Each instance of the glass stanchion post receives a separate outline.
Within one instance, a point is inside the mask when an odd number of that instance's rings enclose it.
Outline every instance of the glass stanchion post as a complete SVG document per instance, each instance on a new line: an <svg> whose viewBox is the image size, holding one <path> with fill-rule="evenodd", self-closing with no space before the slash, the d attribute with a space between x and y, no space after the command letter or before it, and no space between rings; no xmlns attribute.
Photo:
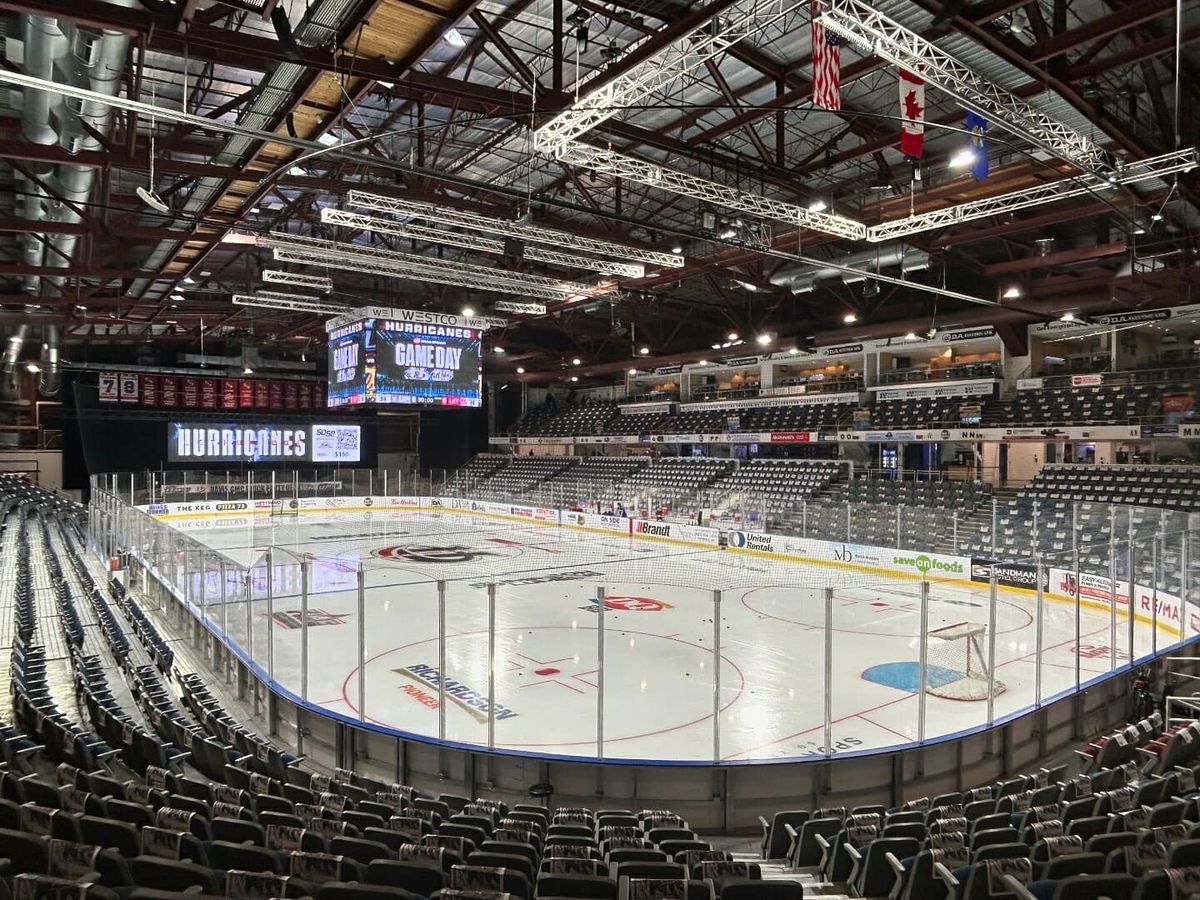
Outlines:
<svg viewBox="0 0 1200 900"><path fill-rule="evenodd" d="M1110 504L1109 509L1109 530L1108 573L1109 586L1108 593L1110 612L1109 634L1110 662L1110 672L1115 671L1118 663L1117 642L1117 618L1116 614L1117 598L1115 519L1114 508Z"/></svg>
<svg viewBox="0 0 1200 900"><path fill-rule="evenodd" d="M358 614L358 652L357 661L359 708L359 721L366 721L367 716L366 705L366 644L365 597L365 570L361 561L357 567L356 578ZM441 705L444 709L444 696Z"/></svg>
<svg viewBox="0 0 1200 900"><path fill-rule="evenodd" d="M604 755L605 676L605 626L606 622L605 607L605 588L601 585L597 590L597 655L598 659L597 674L597 725L596 736L597 758L602 759Z"/></svg>
<svg viewBox="0 0 1200 900"><path fill-rule="evenodd" d="M300 598L301 628L300 641L301 645L300 658L300 691L302 701L308 701L309 632L308 610L309 600L309 567L311 563L311 557L307 554L300 556L300 582L301 594Z"/></svg>
<svg viewBox="0 0 1200 900"><path fill-rule="evenodd" d="M824 747L826 756L832 756L832 729L833 707L832 687L833 683L833 607L834 589L831 585L824 588L825 613L824 656Z"/></svg>
<svg viewBox="0 0 1200 900"><path fill-rule="evenodd" d="M1044 621L1045 583L1046 574L1040 552L1035 557L1036 592L1035 597L1036 612L1035 633L1035 706L1040 707L1042 703L1042 675L1043 671L1042 658Z"/></svg>
<svg viewBox="0 0 1200 900"><path fill-rule="evenodd" d="M1136 635L1135 621L1136 599L1134 535L1132 517L1131 511L1127 533L1128 540L1127 553L1127 564L1126 577L1130 664L1131 668L1137 656L1135 641Z"/></svg>
<svg viewBox="0 0 1200 900"><path fill-rule="evenodd" d="M438 722L438 739L444 741L446 736L446 695L445 686L447 678L446 667L446 580L439 580L437 584L438 622L439 697Z"/></svg>
<svg viewBox="0 0 1200 900"><path fill-rule="evenodd" d="M274 684L274 622L273 618L274 608L274 563L272 547L268 547L265 554L266 564L266 605L267 613L266 617L267 639L267 668L268 680Z"/></svg>
<svg viewBox="0 0 1200 900"><path fill-rule="evenodd" d="M926 717L928 647L929 587L928 580L923 577L920 586L920 637L918 682L919 686L918 707L918 743L923 743L925 735Z"/></svg>
<svg viewBox="0 0 1200 900"><path fill-rule="evenodd" d="M987 706L987 720L989 727L993 724L994 717L996 651L996 637L998 594L996 567L994 563L990 568L989 581L988 653L988 683Z"/></svg>
<svg viewBox="0 0 1200 900"><path fill-rule="evenodd" d="M487 745L489 749L495 748L495 711L496 707L495 684L496 632L496 599L497 587L495 581L490 581L487 587L488 613L488 724Z"/></svg>
<svg viewBox="0 0 1200 900"><path fill-rule="evenodd" d="M720 749L721 675L721 625L722 621L721 612L722 593L719 588L712 591L713 617L713 762L719 762L721 758Z"/></svg>
<svg viewBox="0 0 1200 900"><path fill-rule="evenodd" d="M1151 652L1157 655L1158 599L1157 595L1160 574L1159 565L1161 559L1160 546L1163 537L1161 532L1152 539L1151 547Z"/></svg>

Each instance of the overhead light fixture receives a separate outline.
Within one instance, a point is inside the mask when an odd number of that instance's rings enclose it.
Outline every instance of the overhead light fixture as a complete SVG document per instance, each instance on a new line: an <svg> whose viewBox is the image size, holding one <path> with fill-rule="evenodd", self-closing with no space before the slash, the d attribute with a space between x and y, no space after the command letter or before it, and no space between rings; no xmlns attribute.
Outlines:
<svg viewBox="0 0 1200 900"><path fill-rule="evenodd" d="M574 383L579 381L579 380L578 376L570 376L570 381Z"/></svg>
<svg viewBox="0 0 1200 900"><path fill-rule="evenodd" d="M40 368L38 364L34 362L29 362L25 367L27 372L36 373L40 371Z"/></svg>
<svg viewBox="0 0 1200 900"><path fill-rule="evenodd" d="M822 198L814 198L808 205L806 209L810 212L815 213L820 213L825 211L829 208L827 202Z"/></svg>
<svg viewBox="0 0 1200 900"><path fill-rule="evenodd" d="M506 351L504 347L500 346L494 347L494 352L499 355L503 355Z"/></svg>
<svg viewBox="0 0 1200 900"><path fill-rule="evenodd" d="M1010 285L1004 292L1002 296L1006 299L1015 299L1022 296L1022 291L1020 287L1016 285Z"/></svg>
<svg viewBox="0 0 1200 900"><path fill-rule="evenodd" d="M577 366L581 365L581 359L578 357L574 357L572 360L572 365Z"/></svg>
<svg viewBox="0 0 1200 900"><path fill-rule="evenodd" d="M632 368L628 370L628 374L632 376L636 375L638 374L638 370L636 368Z"/></svg>
<svg viewBox="0 0 1200 900"><path fill-rule="evenodd" d="M242 374L245 375L252 375L254 370L248 365L244 366Z"/></svg>
<svg viewBox="0 0 1200 900"><path fill-rule="evenodd" d="M1073 311L1067 311L1060 317L1060 321L1067 322L1073 322L1077 319Z"/></svg>
<svg viewBox="0 0 1200 900"><path fill-rule="evenodd" d="M736 236L737 232L735 227L727 227L718 233L718 238L725 240L731 239Z"/></svg>
<svg viewBox="0 0 1200 900"><path fill-rule="evenodd" d="M915 332L909 330L904 337L905 340L910 341L916 340L917 336Z"/></svg>
<svg viewBox="0 0 1200 900"><path fill-rule="evenodd" d="M773 338L769 333L762 333L756 336L756 342L760 345L764 346L772 342Z"/></svg>
<svg viewBox="0 0 1200 900"><path fill-rule="evenodd" d="M261 207L255 206L250 209L250 213L253 215L257 215L261 213Z"/></svg>
<svg viewBox="0 0 1200 900"><path fill-rule="evenodd" d="M195 280L189 275L185 275L183 279L182 278L183 283L188 284L196 284Z"/></svg>
<svg viewBox="0 0 1200 900"><path fill-rule="evenodd" d="M213 273L209 270L204 270L199 272L199 275L204 278L210 277ZM185 278L185 281L189 280Z"/></svg>
<svg viewBox="0 0 1200 900"><path fill-rule="evenodd" d="M1151 214L1150 219L1151 222L1158 222L1162 221L1164 217L1161 212L1155 212Z"/></svg>
<svg viewBox="0 0 1200 900"><path fill-rule="evenodd" d="M318 276L273 269L267 269L262 272L262 280L268 283L283 284L330 292L333 288L333 281L327 276Z"/></svg>
<svg viewBox="0 0 1200 900"><path fill-rule="evenodd" d="M842 320L844 324L849 325L853 325L858 321L858 317L856 313L852 312L849 312L844 315Z"/></svg>
<svg viewBox="0 0 1200 900"><path fill-rule="evenodd" d="M650 349L648 346L644 346L639 349L639 353L642 355L647 355L650 353Z"/></svg>
<svg viewBox="0 0 1200 900"><path fill-rule="evenodd" d="M443 34L443 38L447 44L457 49L465 48L467 42L461 33L457 28L451 27Z"/></svg>
<svg viewBox="0 0 1200 900"><path fill-rule="evenodd" d="M731 342L736 341L740 338L737 332L730 332L727 336L727 340Z"/></svg>
<svg viewBox="0 0 1200 900"><path fill-rule="evenodd" d="M516 370L517 374L524 374L526 370L524 369L526 368L518 366Z"/></svg>
<svg viewBox="0 0 1200 900"><path fill-rule="evenodd" d="M697 364L700 366L706 366L709 362L705 359L700 359Z"/></svg>
<svg viewBox="0 0 1200 900"><path fill-rule="evenodd" d="M800 353L799 348L795 347L791 347L788 352L791 355L796 355Z"/></svg>
<svg viewBox="0 0 1200 900"><path fill-rule="evenodd" d="M976 160L976 151L971 147L964 147L959 149L950 157L949 164L950 168L955 169L965 169L971 167Z"/></svg>
<svg viewBox="0 0 1200 900"><path fill-rule="evenodd" d="M678 255L683 253L683 248L680 244L675 244L671 249L671 253Z"/></svg>
<svg viewBox="0 0 1200 900"><path fill-rule="evenodd" d="M288 175L295 177L305 177L309 174L306 169L298 165L294 165L288 168Z"/></svg>
<svg viewBox="0 0 1200 900"><path fill-rule="evenodd" d="M182 302L186 300L185 296L179 292L175 292L170 295L170 299L176 302Z"/></svg>
<svg viewBox="0 0 1200 900"><path fill-rule="evenodd" d="M340 143L341 143L341 139L331 132L326 130L316 137L317 142L327 147L331 147Z"/></svg>
<svg viewBox="0 0 1200 900"><path fill-rule="evenodd" d="M461 315L465 317L472 317L475 315L475 311L473 307L469 306L464 306L461 310Z"/></svg>

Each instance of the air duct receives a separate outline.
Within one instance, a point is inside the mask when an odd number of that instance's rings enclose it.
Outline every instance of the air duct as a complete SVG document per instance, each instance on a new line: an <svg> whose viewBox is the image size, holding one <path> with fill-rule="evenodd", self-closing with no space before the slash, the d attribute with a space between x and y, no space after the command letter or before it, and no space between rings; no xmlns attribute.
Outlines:
<svg viewBox="0 0 1200 900"><path fill-rule="evenodd" d="M0 364L0 399L13 400L19 398L18 364L29 329L28 325L22 324L17 326L13 333L8 337Z"/></svg>
<svg viewBox="0 0 1200 900"><path fill-rule="evenodd" d="M42 346L40 372L38 385L39 393L45 397L51 397L57 395L61 382L60 355L60 333L58 327L54 325L47 325Z"/></svg>
<svg viewBox="0 0 1200 900"><path fill-rule="evenodd" d="M54 18L30 15L23 17L21 24L25 70L28 74L47 80L54 80L57 66L68 51L68 41ZM52 110L62 105L62 98L46 90L27 89L22 96L21 129L26 141L48 147L58 142L58 134L52 123ZM47 213L48 194L41 184L17 171L16 178L23 217L32 222L42 221ZM45 258L45 235L27 231L22 236L22 260L28 266L43 266ZM28 274L23 280L23 291L32 294L40 293L40 277ZM52 172L51 166L41 165L34 168L34 173L44 181Z"/></svg>
<svg viewBox="0 0 1200 900"><path fill-rule="evenodd" d="M834 264L828 267L799 264L781 269L769 279L773 285L790 288L795 294L810 291L818 281L839 278L849 282L866 280L870 273L878 273L882 270L899 266L902 274L929 268L930 258L928 253L897 243L890 246L850 254L829 261ZM846 272L846 268L860 270L864 273L861 277Z"/></svg>
<svg viewBox="0 0 1200 900"><path fill-rule="evenodd" d="M39 16L27 16L22 24L26 72L40 77L63 80L112 96L118 92L129 45L128 35L114 31L97 32ZM98 103L67 101L49 91L27 90L23 98L22 131L29 140L46 145L56 142L69 153L102 148L91 132L106 136L111 129L112 108ZM65 164L59 166L52 179L61 198L51 201L46 192L32 182L26 183L25 217L35 220L50 218L60 223L77 224L83 220L78 210L89 201L96 169ZM79 238L75 235L26 233L22 254L26 264L65 268L70 264ZM24 282L25 292L41 294L41 278L29 275ZM110 0L115 6L138 7L137 0ZM54 276L51 283L60 287L66 276Z"/></svg>

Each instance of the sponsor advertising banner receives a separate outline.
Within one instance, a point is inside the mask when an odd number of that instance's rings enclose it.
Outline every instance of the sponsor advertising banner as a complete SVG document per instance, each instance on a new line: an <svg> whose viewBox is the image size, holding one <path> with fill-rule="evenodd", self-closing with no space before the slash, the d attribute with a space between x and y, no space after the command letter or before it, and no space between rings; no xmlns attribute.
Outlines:
<svg viewBox="0 0 1200 900"><path fill-rule="evenodd" d="M632 520L631 533L635 536L675 540L719 546L720 531L716 529L671 522L641 519Z"/></svg>
<svg viewBox="0 0 1200 900"><path fill-rule="evenodd" d="M1085 572L1080 572L1077 585L1075 572L1052 567L1049 571L1050 591L1068 597L1076 597L1108 605L1114 602L1111 582L1108 577ZM1156 592L1151 586L1134 584L1134 614L1147 619L1156 618L1160 625L1177 631L1179 627L1182 613L1181 602L1179 596L1160 590ZM1115 584L1116 592L1115 605L1120 608L1129 606L1129 586L1127 581L1118 579ZM1192 613L1187 624L1189 636L1200 632L1200 618Z"/></svg>
<svg viewBox="0 0 1200 900"><path fill-rule="evenodd" d="M563 511L562 516L563 524L579 527L599 529L616 533L629 534L633 520L626 517L610 515L601 515L568 511Z"/></svg>
<svg viewBox="0 0 1200 900"><path fill-rule="evenodd" d="M952 384L923 385L908 387L882 388L878 389L871 388L878 400L894 400L932 398L948 396L989 396L994 390L995 380L980 380L976 381L957 382Z"/></svg>
<svg viewBox="0 0 1200 900"><path fill-rule="evenodd" d="M1030 564L999 562L976 558L971 561L971 581L981 583L990 583L991 573L995 570L997 584L1001 586L1037 590L1037 567ZM1043 569L1042 582L1043 590L1049 589L1049 581L1048 570Z"/></svg>

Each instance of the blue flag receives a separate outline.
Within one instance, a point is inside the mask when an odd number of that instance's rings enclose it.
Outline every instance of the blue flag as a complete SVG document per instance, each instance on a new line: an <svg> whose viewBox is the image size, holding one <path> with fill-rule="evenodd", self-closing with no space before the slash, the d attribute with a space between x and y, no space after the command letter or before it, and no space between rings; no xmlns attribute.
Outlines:
<svg viewBox="0 0 1200 900"><path fill-rule="evenodd" d="M971 145L974 150L974 157L970 168L975 179L982 180L988 177L989 167L987 146L985 141L988 125L987 120L973 112L967 111L966 126L971 135Z"/></svg>

